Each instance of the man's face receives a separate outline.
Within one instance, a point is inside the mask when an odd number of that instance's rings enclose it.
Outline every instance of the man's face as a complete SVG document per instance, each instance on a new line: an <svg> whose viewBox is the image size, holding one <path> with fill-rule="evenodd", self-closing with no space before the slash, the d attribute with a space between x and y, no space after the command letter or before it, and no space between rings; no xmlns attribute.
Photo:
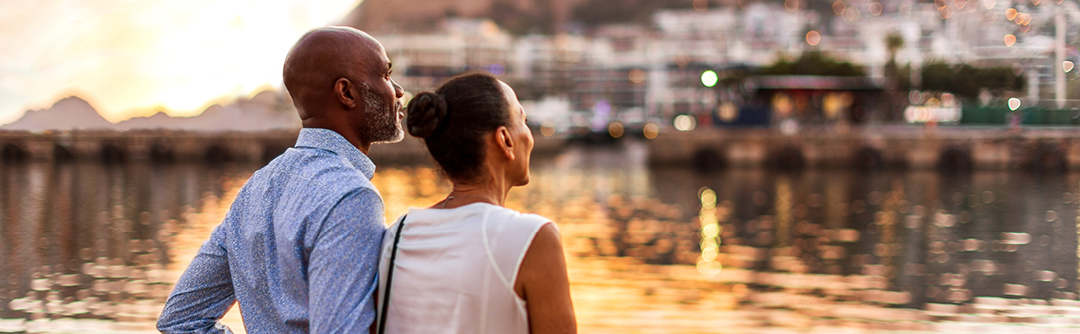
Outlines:
<svg viewBox="0 0 1080 334"><path fill-rule="evenodd" d="M374 68L369 69L365 81L360 87L364 113L363 122L360 129L362 135L367 136L370 143L391 143L401 141L405 135L400 122L404 116L402 98L404 90L391 79L392 66L380 44L377 51L380 60L375 62Z"/></svg>

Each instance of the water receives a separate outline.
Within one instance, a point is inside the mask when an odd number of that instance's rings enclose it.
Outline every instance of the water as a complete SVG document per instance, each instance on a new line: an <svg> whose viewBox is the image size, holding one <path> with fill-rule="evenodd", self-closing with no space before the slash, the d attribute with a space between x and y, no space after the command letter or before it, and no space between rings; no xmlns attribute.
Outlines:
<svg viewBox="0 0 1080 334"><path fill-rule="evenodd" d="M1077 300L1080 174L1036 176L1026 172L980 172L952 175L918 171L862 173L839 170L819 170L791 173L736 169L712 173L647 167L643 145L632 143L624 147L573 147L554 157L534 159L532 184L512 191L507 206L548 216L558 223L563 236L578 321L582 333L676 333L839 332L1080 331L1080 304ZM226 211L240 186L260 166L247 164L107 164L80 162L0 164L0 332L93 333L149 333L171 286ZM413 206L427 206L440 200L449 189L429 167L383 165L373 181L385 196L388 222ZM234 330L243 331L236 307L224 319Z"/></svg>

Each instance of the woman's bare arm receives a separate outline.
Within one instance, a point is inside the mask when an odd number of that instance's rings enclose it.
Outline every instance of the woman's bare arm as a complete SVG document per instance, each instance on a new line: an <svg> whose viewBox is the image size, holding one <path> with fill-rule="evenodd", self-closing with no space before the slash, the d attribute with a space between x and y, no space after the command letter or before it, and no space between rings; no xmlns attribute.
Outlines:
<svg viewBox="0 0 1080 334"><path fill-rule="evenodd" d="M542 227L533 240L522 262L515 285L516 293L526 301L531 334L566 333L577 333L576 320L570 295L565 259L560 236L554 225L549 224Z"/></svg>

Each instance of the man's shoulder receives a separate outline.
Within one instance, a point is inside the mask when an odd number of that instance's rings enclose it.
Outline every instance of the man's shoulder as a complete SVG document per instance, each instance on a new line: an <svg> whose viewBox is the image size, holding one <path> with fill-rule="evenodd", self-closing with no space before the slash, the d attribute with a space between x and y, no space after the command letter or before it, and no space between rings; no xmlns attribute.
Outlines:
<svg viewBox="0 0 1080 334"><path fill-rule="evenodd" d="M315 150L289 150L254 173L245 186L252 194L265 193L266 189L273 193L279 193L287 197L289 193L301 197L296 199L308 201L336 201L351 194L372 193L375 197L380 197L377 189L362 172L336 155L319 152Z"/></svg>
<svg viewBox="0 0 1080 334"><path fill-rule="evenodd" d="M361 170L344 158L331 152L317 149L305 148L291 148L261 170L273 173L284 173L321 183L336 184L350 188L363 187L373 187L370 181Z"/></svg>

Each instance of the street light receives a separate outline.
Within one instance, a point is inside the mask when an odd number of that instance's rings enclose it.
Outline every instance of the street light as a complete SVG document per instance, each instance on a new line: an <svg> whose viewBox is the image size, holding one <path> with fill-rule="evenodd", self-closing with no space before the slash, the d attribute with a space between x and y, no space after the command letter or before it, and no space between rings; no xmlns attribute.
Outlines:
<svg viewBox="0 0 1080 334"><path fill-rule="evenodd" d="M718 76L713 70L707 70L702 73L701 77L701 81L704 86L709 88L713 87L717 84L718 80Z"/></svg>

